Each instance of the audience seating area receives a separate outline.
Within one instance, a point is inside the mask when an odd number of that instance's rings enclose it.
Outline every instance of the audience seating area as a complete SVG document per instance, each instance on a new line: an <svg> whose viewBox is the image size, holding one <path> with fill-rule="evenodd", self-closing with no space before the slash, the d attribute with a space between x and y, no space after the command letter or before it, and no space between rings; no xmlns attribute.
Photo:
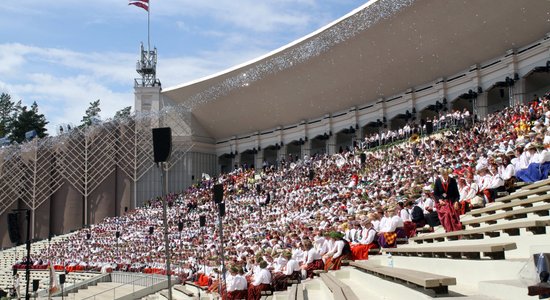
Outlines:
<svg viewBox="0 0 550 300"><path fill-rule="evenodd" d="M356 149L350 153L304 157L303 161L283 163L280 169L270 168L258 173L243 166L218 179L224 186L228 210L224 220L225 231L229 232L227 260L239 267L243 274L250 276L269 261L273 267L285 252L293 259L304 261L302 246L306 240L312 244L322 239L323 243L315 249L327 261L332 260L338 244L348 232L349 243L358 244L357 231L352 233L351 228L369 229L368 224L374 226L377 214L384 214L388 225L396 218L404 223L407 218L399 215L409 201L417 204L435 197L434 186L437 171L444 172L452 164L455 176L465 180L469 172L478 179L485 177L488 161L503 157L494 157L487 152L505 152L517 138L514 127L508 129L504 124L509 119L534 117L527 105L496 114L470 128L454 128L434 136L428 136L418 144L409 142L367 151L369 164L360 163L358 157L367 149ZM504 186L480 188L476 195L482 195L489 204L460 216L461 225L448 232L441 226L416 230L418 236L407 238L397 235L397 224L393 232L380 230L378 242L382 245L387 237L381 233L395 233L395 242L378 250L369 251L368 260L344 261L328 271L318 269L312 273L317 277L292 284L286 291L260 292L262 299L402 299L405 294L408 300L441 297L527 299L528 286L536 283L533 253L550 252L550 180L546 179L529 184L516 184L517 191L503 192ZM119 218L108 218L102 223L72 235L58 238L55 249L47 248L47 241L33 243L33 255L41 261L51 253L61 265L84 263L88 269L111 266L121 271L144 272L153 268L162 272L163 257L157 254L162 234L146 234L146 228L159 218L160 201L154 200L149 206L137 209ZM209 257L216 257L216 230L213 226L204 229L189 221L189 226L184 234L172 235L174 261L178 264L173 270L186 283L172 288L175 299L216 298L215 292L210 293L199 278L213 284L219 266L215 258L199 261L205 252ZM171 223L182 220L182 211L195 220L204 215L213 220L217 212L211 204L210 193L215 179L205 179L181 195L168 195L167 200L172 204L169 213ZM0 288L11 286L11 265L22 257L22 247L0 252L0 262L3 273L0 279ZM80 299L115 287L105 283L78 293L75 297ZM123 243L112 246L112 237L119 225L127 223L137 227L125 228ZM31 278L41 279L41 289L47 285L48 271L33 269ZM96 273L69 273L67 282L82 280ZM511 166L494 162L491 180L499 177L497 168ZM147 296L148 299L165 299L168 294L166 290ZM492 139L499 129L509 131L498 142ZM481 137L483 143L500 145L479 149L475 140ZM550 97L539 107L550 115ZM83 261L82 257L92 252L92 244L94 261ZM246 223L242 222L242 211L250 212ZM418 158L419 148L426 153L421 162ZM320 253L323 245L332 250ZM196 238L199 234L204 237L200 243ZM66 242L73 251L65 251ZM137 260L132 254L141 255Z"/></svg>

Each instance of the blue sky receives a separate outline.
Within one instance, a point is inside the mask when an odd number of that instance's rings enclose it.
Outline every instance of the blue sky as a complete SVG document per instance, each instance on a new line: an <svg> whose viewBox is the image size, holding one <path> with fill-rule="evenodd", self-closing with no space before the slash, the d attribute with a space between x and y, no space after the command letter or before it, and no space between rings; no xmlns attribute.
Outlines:
<svg viewBox="0 0 550 300"><path fill-rule="evenodd" d="M27 105L35 101L50 123L48 133L56 135L52 128L59 124L68 123L78 124L90 102L101 99L102 119L112 117L117 110L127 106L133 106L133 78L137 77L135 65L139 55L139 43L147 41L147 13L140 8L128 5L128 0L92 0L88 1L68 0L43 1L29 0L0 0L0 92L9 93L16 100L20 99ZM267 53L299 38L341 17L366 2L358 0L151 0L151 44L157 46L159 54L157 74L164 88L187 82L218 72Z"/></svg>

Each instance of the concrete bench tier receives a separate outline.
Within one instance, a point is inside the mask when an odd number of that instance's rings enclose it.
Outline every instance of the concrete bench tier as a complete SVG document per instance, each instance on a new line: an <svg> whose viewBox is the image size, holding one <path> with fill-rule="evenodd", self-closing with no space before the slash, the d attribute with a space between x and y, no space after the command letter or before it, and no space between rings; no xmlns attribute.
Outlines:
<svg viewBox="0 0 550 300"><path fill-rule="evenodd" d="M437 294L448 294L448 286L456 285L456 278L430 273L407 269L390 267L378 265L376 263L372 263L368 261L352 262L352 266L367 272L378 276L406 282L423 288L432 290Z"/></svg>
<svg viewBox="0 0 550 300"><path fill-rule="evenodd" d="M550 190L550 185L544 185L537 188L528 190L522 190L503 197L498 198L494 201L497 202L504 202L504 203L519 199L527 198L528 196L537 195L542 195L548 193Z"/></svg>
<svg viewBox="0 0 550 300"><path fill-rule="evenodd" d="M357 300L359 299L349 286L344 283L335 277L326 273L321 273L320 276L324 284L330 289L333 294L333 300Z"/></svg>
<svg viewBox="0 0 550 300"><path fill-rule="evenodd" d="M519 209L515 209L505 210L501 213L497 213L481 217L474 218L467 220L461 221L462 225L474 227L480 227L482 223L491 224L496 224L500 220L510 220L523 218L527 218L527 214L534 214L540 216L550 216L550 203L541 205L524 207ZM543 197L546 197L546 201L550 202L550 194Z"/></svg>
<svg viewBox="0 0 550 300"><path fill-rule="evenodd" d="M516 236L520 234L520 229L525 228L534 234L546 234L546 226L550 226L550 219L540 219L542 220L510 221L506 223L493 225L471 229L462 230L451 232L426 234L409 239L419 244L425 242L429 243L436 242L442 242L447 240L470 239L483 239L486 237L496 237L500 236L500 232L504 232L511 236Z"/></svg>
<svg viewBox="0 0 550 300"><path fill-rule="evenodd" d="M385 248L382 250L393 255L410 256L435 257L447 257L459 259L461 258L474 259L480 259L482 254L493 259L505 259L505 251L518 249L516 243L494 243L490 244L460 245L425 246L423 245L417 247L411 246L396 248ZM355 262L350 264L355 266Z"/></svg>
<svg viewBox="0 0 550 300"><path fill-rule="evenodd" d="M542 195L525 199L521 199L516 201L512 201L507 203L496 203L492 205L482 208L473 210L465 214L465 216L470 215L474 217L479 217L485 214L494 214L500 210L507 211L511 211L515 207L532 207L534 203L543 202L550 203L550 193Z"/></svg>

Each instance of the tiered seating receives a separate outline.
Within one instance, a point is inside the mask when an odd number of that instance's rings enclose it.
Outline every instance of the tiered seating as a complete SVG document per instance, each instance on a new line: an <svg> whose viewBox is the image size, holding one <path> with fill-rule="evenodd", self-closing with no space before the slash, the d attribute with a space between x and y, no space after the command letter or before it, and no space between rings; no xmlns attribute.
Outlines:
<svg viewBox="0 0 550 300"><path fill-rule="evenodd" d="M383 266L367 261L362 261L360 262L352 262L351 264L356 267L367 272L396 280L400 280L419 286L423 288L433 290L437 294L448 294L448 286L452 285L456 285L456 278L408 269L396 268Z"/></svg>
<svg viewBox="0 0 550 300"><path fill-rule="evenodd" d="M413 242L418 244L439 242L456 240L461 239L487 239L501 236L502 232L510 236L518 236L522 231L526 231L536 235L546 234L546 227L550 225L550 185L547 185L548 181L544 181L545 184L537 182L534 188L526 187L512 194L496 199L495 203L484 208L473 210L463 217L461 221L465 229L458 231L446 233L435 233L425 234L409 239Z"/></svg>
<svg viewBox="0 0 550 300"><path fill-rule="evenodd" d="M517 249L516 243L495 243L493 244L479 244L455 245L417 246L419 247L412 246L393 248L387 248L382 251L396 255L431 257L445 257L457 259L463 258L470 259L480 259L484 254L484 257L495 259L505 259L505 251Z"/></svg>
<svg viewBox="0 0 550 300"><path fill-rule="evenodd" d="M484 208L475 210L463 216L462 221L465 229L459 232L447 233L439 232L424 234L411 239L411 243L390 249L382 249L383 252L393 254L392 263L396 263L396 267L386 266L388 259L382 256L372 258L368 261L351 262L352 266L368 273L425 288L435 287L436 293L447 293L450 288L455 293L468 294L473 299L484 296L506 299L518 299L527 298L527 283L519 277L521 270L533 263L528 260L533 251L530 246L541 244L542 249L550 250L550 241L546 227L550 226L549 211L550 193L549 180L524 186L516 192L498 199L495 203ZM511 260L505 259L504 252L517 252ZM491 258L499 260L478 260L481 258ZM479 272L474 270L484 270Z"/></svg>
<svg viewBox="0 0 550 300"><path fill-rule="evenodd" d="M330 289L335 300L354 300L359 299L349 286L344 283L335 277L326 273L322 273L320 276L322 280L325 284Z"/></svg>

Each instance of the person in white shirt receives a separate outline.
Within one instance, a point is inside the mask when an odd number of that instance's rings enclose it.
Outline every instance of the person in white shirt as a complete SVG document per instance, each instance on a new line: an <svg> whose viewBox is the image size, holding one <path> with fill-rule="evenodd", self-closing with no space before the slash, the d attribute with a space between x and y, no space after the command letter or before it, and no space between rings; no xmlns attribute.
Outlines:
<svg viewBox="0 0 550 300"><path fill-rule="evenodd" d="M20 274L16 273L14 278L14 282L13 287L16 293L17 300L18 299L20 299L20 288L21 284L19 275Z"/></svg>
<svg viewBox="0 0 550 300"><path fill-rule="evenodd" d="M324 263L321 255L313 245L310 240L304 240L303 245L304 250L307 254L305 263L300 267L306 271L306 276L309 278L313 278L313 270L324 270Z"/></svg>
<svg viewBox="0 0 550 300"><path fill-rule="evenodd" d="M229 271L231 276L227 276L226 280L227 286L227 300L242 299L246 299L247 295L247 282L245 278L240 271L236 266L232 266Z"/></svg>
<svg viewBox="0 0 550 300"><path fill-rule="evenodd" d="M397 243L397 238L406 238L406 236L403 227L404 226L403 221L399 216L397 216L396 206L392 205L386 207L385 218L386 222L382 222L381 227L379 233L378 242L381 247L386 248L391 247L395 247Z"/></svg>
<svg viewBox="0 0 550 300"><path fill-rule="evenodd" d="M289 252L284 252L283 256L287 261L286 265L282 268L281 272L274 273L272 283L273 289L276 291L282 291L286 290L288 284L287 283L288 280L301 280L301 270L298 261L292 258L292 254Z"/></svg>
<svg viewBox="0 0 550 300"><path fill-rule="evenodd" d="M351 251L349 243L343 239L343 234L339 232L332 232L330 235L330 240L334 240L334 244L331 250L324 256L325 260L325 271L332 270L339 270L341 266L341 261L351 257Z"/></svg>
<svg viewBox="0 0 550 300"><path fill-rule="evenodd" d="M460 196L459 201L461 205L461 214L463 214L471 209L472 205L471 201L476 197L479 190L477 183L474 182L472 177L469 173L465 178L460 178L458 181L459 192Z"/></svg>
<svg viewBox="0 0 550 300"><path fill-rule="evenodd" d="M370 220L366 220L361 223L362 226L361 235L357 242L350 245L352 253L352 258L355 260L367 260L369 251L372 248L378 248L378 245L376 241L376 231L373 226Z"/></svg>
<svg viewBox="0 0 550 300"><path fill-rule="evenodd" d="M499 176L501 177L504 182L504 186L505 188L508 192L512 192L516 181L517 181L515 175L515 170L513 165L511 162L509 157L505 155L501 155L500 160L497 159Z"/></svg>
<svg viewBox="0 0 550 300"><path fill-rule="evenodd" d="M248 287L248 295L247 299L261 300L261 291L273 290L271 284L272 280L271 273L266 269L268 264L264 261L261 261L259 265L260 270L256 273L253 276L251 283Z"/></svg>
<svg viewBox="0 0 550 300"><path fill-rule="evenodd" d="M539 144L535 143L527 143L524 154L527 153L526 157L528 157L529 161L528 167L525 169L517 171L516 174L517 179L529 183L535 182L537 181L548 178L550 170L550 156L547 149L546 151L543 146Z"/></svg>
<svg viewBox="0 0 550 300"><path fill-rule="evenodd" d="M412 208L413 206L413 202L409 200L407 200L404 205L400 212L400 218L403 222L403 228L407 237L414 237L416 234L416 224L412 222L411 215Z"/></svg>

